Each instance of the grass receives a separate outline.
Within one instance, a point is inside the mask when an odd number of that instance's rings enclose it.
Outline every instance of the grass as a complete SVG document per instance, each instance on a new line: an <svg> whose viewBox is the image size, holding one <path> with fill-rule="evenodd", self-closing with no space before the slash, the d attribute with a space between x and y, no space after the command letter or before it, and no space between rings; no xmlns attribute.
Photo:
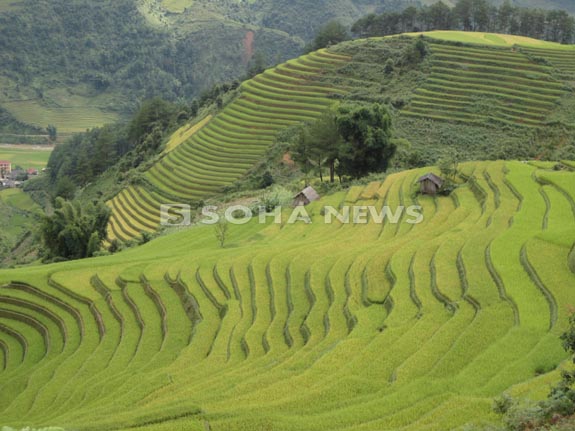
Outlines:
<svg viewBox="0 0 575 431"><path fill-rule="evenodd" d="M416 197L411 193L417 178L429 168L391 174L386 180L335 193L308 207L313 224L231 226L227 246L220 248L210 227L200 226L154 240L149 244L108 257L0 272L0 341L9 358L0 357L0 374L2 423L12 427L57 425L67 429L162 430L166 429L285 430L457 429L471 423L493 420L490 408L492 398L507 390L542 396L551 380L535 376L540 367L550 370L567 358L557 337L566 326L567 311L575 296L566 286L575 280L568 263L575 237L573 203L575 173L553 171L550 166L507 162L474 162L461 165L461 184L452 197ZM419 225L368 222L364 225L322 224L321 206L353 203L378 207L420 204L425 218ZM123 205L141 203L142 212L151 216L155 196L137 186L121 192Z"/></svg>
<svg viewBox="0 0 575 431"><path fill-rule="evenodd" d="M20 210L42 214L44 213L41 208L38 204L34 202L30 196L21 189L6 189L1 191L0 192L0 198L3 202L12 207Z"/></svg>
<svg viewBox="0 0 575 431"><path fill-rule="evenodd" d="M103 124L116 122L119 118L117 114L106 112L96 107L90 105L84 101L80 103L72 103L68 105L56 106L46 106L35 100L25 100L21 101L7 101L3 103L3 107L13 115L18 121L40 127L44 128L50 125L55 125L59 133L63 134L67 134L83 132L91 128L102 126Z"/></svg>
<svg viewBox="0 0 575 431"><path fill-rule="evenodd" d="M162 3L163 7L167 10L173 13L182 13L184 12L186 8L191 6L193 2L192 0L163 0Z"/></svg>
<svg viewBox="0 0 575 431"><path fill-rule="evenodd" d="M49 147L11 146L0 146L0 160L7 160L12 162L13 168L16 166L20 166L25 169L31 168L40 169L46 167L51 153L51 148Z"/></svg>
<svg viewBox="0 0 575 431"><path fill-rule="evenodd" d="M409 33L410 36L417 36L422 35L445 41L456 42L462 42L481 45L503 47L511 47L516 45L533 48L543 48L570 52L574 49L572 46L551 42L521 36L476 32L450 31L431 31L433 32L415 33Z"/></svg>

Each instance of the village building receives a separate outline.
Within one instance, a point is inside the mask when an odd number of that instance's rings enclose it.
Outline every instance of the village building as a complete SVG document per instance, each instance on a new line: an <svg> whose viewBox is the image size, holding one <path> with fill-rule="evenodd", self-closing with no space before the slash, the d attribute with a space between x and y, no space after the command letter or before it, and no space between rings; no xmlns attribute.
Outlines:
<svg viewBox="0 0 575 431"><path fill-rule="evenodd" d="M320 199L320 195L310 186L308 186L294 197L293 206L295 207L300 206L304 206L308 205L312 202L316 201Z"/></svg>
<svg viewBox="0 0 575 431"><path fill-rule="evenodd" d="M444 180L438 176L432 173L428 173L419 179L418 181L420 185L420 193L430 195L435 195L439 193L444 183Z"/></svg>

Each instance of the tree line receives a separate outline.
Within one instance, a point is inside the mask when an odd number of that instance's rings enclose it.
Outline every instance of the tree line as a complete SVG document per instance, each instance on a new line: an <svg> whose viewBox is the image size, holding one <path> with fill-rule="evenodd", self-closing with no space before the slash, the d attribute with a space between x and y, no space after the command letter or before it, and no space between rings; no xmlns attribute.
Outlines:
<svg viewBox="0 0 575 431"><path fill-rule="evenodd" d="M527 8L515 6L508 0L499 6L492 5L488 0L458 0L453 8L441 1L429 6L416 7L412 6L406 8L401 12L385 12L381 14L371 14L364 17L354 23L350 31L357 37L367 37L382 36L400 33L439 30L453 30L476 31L519 35L556 42L564 44L575 43L575 18L562 10L546 10L534 8Z"/></svg>
<svg viewBox="0 0 575 431"><path fill-rule="evenodd" d="M327 167L329 171L329 179L333 184L336 175L341 179L343 175L355 178L359 178L371 172L381 172L386 170L396 150L396 146L392 141L392 131L391 118L387 110L383 105L377 104L372 105L348 103L327 112L315 122L308 124L301 129L296 141L291 149L291 155L307 177L310 172L317 171L323 182L323 169Z"/></svg>

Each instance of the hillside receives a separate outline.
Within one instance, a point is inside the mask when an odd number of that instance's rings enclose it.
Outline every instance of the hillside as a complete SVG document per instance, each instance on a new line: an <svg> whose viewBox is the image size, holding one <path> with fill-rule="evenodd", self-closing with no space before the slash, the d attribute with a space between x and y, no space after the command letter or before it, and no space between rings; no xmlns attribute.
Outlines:
<svg viewBox="0 0 575 431"><path fill-rule="evenodd" d="M275 145L277 133L295 124L314 119L339 100L372 101L392 104L396 134L410 143L403 156L418 165L435 163L446 152L460 152L466 159L545 158L557 159L574 157L572 146L564 144L574 137L575 96L573 86L575 79L575 63L572 58L575 48L516 36L454 32L425 33L429 55L420 63L407 67L401 64L415 39L407 37L396 37L351 41L295 59L267 71L242 85L239 97L213 118L188 131L178 131L171 140L172 149L134 184L129 185L108 203L113 210L108 239L125 241L135 238L143 231L155 231L159 223L159 206L163 203L197 203L231 185L247 173ZM386 73L384 67L389 61L397 69L395 73Z"/></svg>
<svg viewBox="0 0 575 431"><path fill-rule="evenodd" d="M385 180L331 195L307 208L314 223L286 224L287 210L282 224L231 226L229 242L223 250L217 245L212 226L197 227L158 239L149 244L111 257L0 272L0 423L14 427L55 425L72 430L275 430L446 430L497 418L491 412L492 399L503 392L541 397L558 375L554 370L566 357L557 336L566 328L568 310L575 302L572 246L575 240L575 172L553 170L554 163L476 162L460 166L460 187L449 197L415 197L414 181L429 168L394 173ZM321 206L370 205L377 207L420 204L424 218L422 224L409 224L406 214L398 222L356 224L324 223Z"/></svg>
<svg viewBox="0 0 575 431"><path fill-rule="evenodd" d="M171 140L178 144L158 162L139 180L140 184L129 186L109 202L113 215L110 224L109 239L129 240L139 236L140 231L154 231L158 227L159 219L158 207L163 203L191 203L219 192L223 187L236 181L260 159L273 143L277 132L283 128L316 118L332 103L329 97L342 91L315 80L350 59L344 56L332 54L324 50L290 61L243 84L240 96L213 119L202 123L188 134L178 131Z"/></svg>
<svg viewBox="0 0 575 431"><path fill-rule="evenodd" d="M12 114L13 130L0 129L0 133L41 134L37 129L52 124L58 128L61 137L93 127L123 119L134 111L142 100L158 96L175 101L189 102L213 85L243 77L258 58L268 64L274 64L299 55L321 25L335 17L350 23L368 11L392 8L395 3L376 8L377 1L342 0L323 2L321 8L304 1L288 5L276 0L263 0L252 2L197 0L190 2L147 0L92 1L82 0L22 0L0 2L0 43L3 47L0 56L0 107ZM34 127L24 132L17 130L20 122ZM186 4L186 13L172 13L173 8L179 9L181 4Z"/></svg>

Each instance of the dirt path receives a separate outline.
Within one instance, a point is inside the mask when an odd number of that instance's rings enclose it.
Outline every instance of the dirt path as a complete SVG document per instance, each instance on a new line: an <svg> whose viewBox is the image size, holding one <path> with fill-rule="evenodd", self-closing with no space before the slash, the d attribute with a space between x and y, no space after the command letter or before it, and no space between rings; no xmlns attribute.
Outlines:
<svg viewBox="0 0 575 431"><path fill-rule="evenodd" d="M24 150L47 151L51 151L53 150L55 146L53 145L40 145L20 144L0 144L0 149L20 149Z"/></svg>

